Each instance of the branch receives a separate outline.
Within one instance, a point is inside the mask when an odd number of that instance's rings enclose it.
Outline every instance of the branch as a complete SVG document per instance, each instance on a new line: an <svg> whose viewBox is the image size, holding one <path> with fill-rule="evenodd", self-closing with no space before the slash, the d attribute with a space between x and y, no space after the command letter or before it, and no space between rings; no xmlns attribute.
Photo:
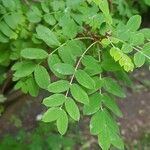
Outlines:
<svg viewBox="0 0 150 150"><path fill-rule="evenodd" d="M71 78L70 83L71 86L73 81L73 80L75 76L75 72L76 72L79 66L82 59L89 49L99 41L96 41L90 45L83 53L77 63L75 69L74 73ZM66 98L68 96L69 90L67 90L66 94Z"/></svg>

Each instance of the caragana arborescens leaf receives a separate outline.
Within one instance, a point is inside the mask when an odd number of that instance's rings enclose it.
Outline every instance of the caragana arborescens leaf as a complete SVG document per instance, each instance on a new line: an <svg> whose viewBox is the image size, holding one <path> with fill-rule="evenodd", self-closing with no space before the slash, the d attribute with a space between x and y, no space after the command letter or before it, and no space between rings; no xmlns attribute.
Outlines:
<svg viewBox="0 0 150 150"><path fill-rule="evenodd" d="M41 21L42 18L42 14L38 7L37 7L33 5L31 5L30 9L26 14L29 21L33 23L37 23Z"/></svg>
<svg viewBox="0 0 150 150"><path fill-rule="evenodd" d="M117 105L114 99L106 94L104 94L102 98L103 100L104 105L107 107L119 117L122 117L123 115L121 111Z"/></svg>
<svg viewBox="0 0 150 150"><path fill-rule="evenodd" d="M1 21L0 24L0 30L3 34L11 39L17 39L18 35L10 28L9 27L4 21Z"/></svg>
<svg viewBox="0 0 150 150"><path fill-rule="evenodd" d="M150 39L150 28L144 28L140 30L140 33L143 33L145 38L146 39Z"/></svg>
<svg viewBox="0 0 150 150"><path fill-rule="evenodd" d="M42 117L42 121L47 122L51 122L56 120L60 117L61 113L61 109L59 108L52 107L54 108L49 108L43 115Z"/></svg>
<svg viewBox="0 0 150 150"><path fill-rule="evenodd" d="M138 67L142 67L140 66L144 65L146 59L144 55L143 55L139 52L138 52L134 54L134 62L137 68Z"/></svg>
<svg viewBox="0 0 150 150"><path fill-rule="evenodd" d="M18 13L11 13L13 14L8 14L4 16L4 19L5 21L9 27L15 30L18 26L20 24L21 24L24 18L23 18L22 14Z"/></svg>
<svg viewBox="0 0 150 150"><path fill-rule="evenodd" d="M102 95L99 94L99 93L95 93L89 97L89 104L88 105L84 105L83 112L85 115L90 115L98 111L100 108L102 100Z"/></svg>
<svg viewBox="0 0 150 150"><path fill-rule="evenodd" d="M115 144L118 145L117 142L120 142L120 144L122 143L119 140L114 142L114 137L116 136L117 138L118 134L118 127L116 127L116 123L114 123L114 121L110 116L110 114L106 111L108 110L102 109L92 116L90 124L90 130L92 134L97 135L98 135L98 140L99 144L102 148L102 149L106 150L104 149L108 150L111 145L111 144ZM120 146L120 147L124 147L121 145Z"/></svg>
<svg viewBox="0 0 150 150"><path fill-rule="evenodd" d="M95 87L95 82L85 71L81 70L77 70L75 73L76 80L83 86L89 89L94 89Z"/></svg>
<svg viewBox="0 0 150 150"><path fill-rule="evenodd" d="M90 123L90 130L91 134L96 135L97 135L103 130L102 126L103 128L104 120L104 116L102 112L103 111L99 111L95 113L92 117Z"/></svg>
<svg viewBox="0 0 150 150"><path fill-rule="evenodd" d="M129 71L133 71L134 67L134 63L133 65L131 58L127 55L123 53L120 49L116 47L112 47L110 50L110 54L114 59L115 61L119 61L119 64L124 67L124 70L128 72Z"/></svg>
<svg viewBox="0 0 150 150"><path fill-rule="evenodd" d="M89 99L87 94L80 86L76 84L72 84L70 90L72 95L75 100L79 102L84 104L88 104L89 103Z"/></svg>
<svg viewBox="0 0 150 150"><path fill-rule="evenodd" d="M54 34L50 29L45 26L41 25L38 25L36 29L37 34L39 39L43 40L49 47L55 47L60 45L60 42L58 40L56 34L55 36L55 32Z"/></svg>
<svg viewBox="0 0 150 150"><path fill-rule="evenodd" d="M73 99L69 97L68 97L66 101L65 102L65 107L67 112L70 116L70 117L76 121L79 121L80 117L80 114L79 109L77 105Z"/></svg>
<svg viewBox="0 0 150 150"><path fill-rule="evenodd" d="M118 125L115 119L123 115L117 105L113 96L125 97L124 92L113 78L115 76L117 80L122 80L127 86L131 86L131 82L128 77L126 72L133 71L134 67L140 67L146 62L149 66L150 50L150 28L140 29L141 19L139 15L132 16L137 11L142 11L134 7L129 1L124 2L117 0L110 5L109 0L90 0L86 1L82 0L42 0L37 3L33 3L28 0L27 4L31 5L31 7L25 7L21 0L0 0L0 14L1 18L0 25L0 84L5 83L6 74L11 66L13 74L13 81L16 82L15 90L21 89L21 91L32 96L38 96L40 87L48 91L50 96L44 98L43 103L48 109L43 115L42 121L49 122L54 121L59 132L62 136L66 133L68 126L68 119L76 121L79 121L81 117L80 110L83 111L83 115L91 115L90 128L91 134L98 136L98 142L102 150L107 150L114 146L119 149L124 149L123 141L120 137ZM136 5L143 4L144 10L148 5L148 0L138 1ZM128 22L125 20L132 15ZM50 75L53 77L50 84ZM59 144L54 148L56 149L60 146ZM117 8L110 11L113 7ZM130 6L134 11L130 10ZM66 148L63 144L62 148Z"/></svg>
<svg viewBox="0 0 150 150"><path fill-rule="evenodd" d="M53 15L51 14L45 14L44 17L45 22L49 24L49 25L53 25L57 22L56 21Z"/></svg>
<svg viewBox="0 0 150 150"><path fill-rule="evenodd" d="M65 14L61 19L59 23L60 25L61 27L62 25L62 31L65 36L70 39L74 38L77 34L78 28L78 27L76 23L73 19L69 17Z"/></svg>
<svg viewBox="0 0 150 150"><path fill-rule="evenodd" d="M34 97L37 97L39 93L39 88L37 84L33 78L34 77L31 77L27 79L24 85L23 87L22 85L23 90L28 90L29 94Z"/></svg>
<svg viewBox="0 0 150 150"><path fill-rule="evenodd" d="M10 40L0 32L0 42L2 43L6 43Z"/></svg>
<svg viewBox="0 0 150 150"><path fill-rule="evenodd" d="M142 51L141 52L148 57L145 58L150 58L150 42L149 42L145 44Z"/></svg>
<svg viewBox="0 0 150 150"><path fill-rule="evenodd" d="M70 86L69 81L65 80L60 80L55 82L54 82L49 85L48 87L48 91L54 93L60 93L68 90Z"/></svg>
<svg viewBox="0 0 150 150"><path fill-rule="evenodd" d="M34 70L36 66L37 65L31 62L24 62L19 65L21 66L19 66L14 74L15 77L20 78L25 77L31 74L32 74L32 73Z"/></svg>
<svg viewBox="0 0 150 150"><path fill-rule="evenodd" d="M75 64L75 61L74 56L71 51L71 47L70 49L66 44L66 46L60 47L58 51L60 57L64 63L73 64L71 65Z"/></svg>
<svg viewBox="0 0 150 150"><path fill-rule="evenodd" d="M128 30L134 31L138 30L141 24L141 16L137 15L135 15L131 17L128 21L126 26Z"/></svg>
<svg viewBox="0 0 150 150"><path fill-rule="evenodd" d="M144 0L145 4L148 4L146 5L150 6L150 1L148 0Z"/></svg>
<svg viewBox="0 0 150 150"><path fill-rule="evenodd" d="M69 75L74 74L75 69L74 68L72 65L64 63L58 63L53 66L54 70L63 75Z"/></svg>
<svg viewBox="0 0 150 150"><path fill-rule="evenodd" d="M57 56L59 55L53 54L51 55L49 55L48 60L48 65L49 67L56 77L63 78L64 78L64 76L56 71L55 72L54 66L55 64L60 63L61 63L61 61L59 57Z"/></svg>
<svg viewBox="0 0 150 150"><path fill-rule="evenodd" d="M34 75L36 83L40 86L38 87L40 87L44 89L48 89L47 88L50 82L50 77L45 67L44 67L40 65L36 66L36 67L34 71Z"/></svg>
<svg viewBox="0 0 150 150"><path fill-rule="evenodd" d="M85 55L82 60L83 61L81 61L83 65L89 67L89 68L96 67L97 67L98 63L98 60L97 60L93 57L89 55Z"/></svg>
<svg viewBox="0 0 150 150"><path fill-rule="evenodd" d="M113 79L108 77L105 77L101 80L103 80L103 86L106 91L117 96L121 97L125 97L126 96L124 92L121 88Z"/></svg>
<svg viewBox="0 0 150 150"><path fill-rule="evenodd" d="M26 48L21 51L21 56L28 59L44 59L48 57L48 53L42 49L36 48Z"/></svg>
<svg viewBox="0 0 150 150"><path fill-rule="evenodd" d="M110 134L110 132L108 126L103 126L102 128L104 129L99 133L98 138L98 142L102 149L105 150L109 150L111 145Z"/></svg>
<svg viewBox="0 0 150 150"><path fill-rule="evenodd" d="M54 94L50 96L45 98L43 101L43 104L48 107L54 107L62 105L66 100L66 97L62 94Z"/></svg>
<svg viewBox="0 0 150 150"><path fill-rule="evenodd" d="M60 115L58 119L57 120L56 125L57 123L57 128L60 134L63 135L66 133L68 126L68 116L66 112L62 109L60 111Z"/></svg>
<svg viewBox="0 0 150 150"><path fill-rule="evenodd" d="M103 13L106 19L106 22L110 24L112 24L112 20L109 10L109 5L107 0L93 0L99 7Z"/></svg>

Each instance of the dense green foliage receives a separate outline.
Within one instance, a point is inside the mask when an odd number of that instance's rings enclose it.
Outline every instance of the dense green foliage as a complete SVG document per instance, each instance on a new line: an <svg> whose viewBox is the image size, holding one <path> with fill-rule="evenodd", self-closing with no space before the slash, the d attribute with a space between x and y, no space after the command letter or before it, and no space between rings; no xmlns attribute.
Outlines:
<svg viewBox="0 0 150 150"><path fill-rule="evenodd" d="M51 133L53 130L52 126L44 124L41 124L31 132L25 132L24 130L20 130L17 135L13 136L9 135L5 135L0 141L0 149L3 150L41 150L62 150L62 148L66 150L72 150L72 149L74 146L76 141L72 139L65 137L63 137L60 135L55 134Z"/></svg>
<svg viewBox="0 0 150 150"><path fill-rule="evenodd" d="M6 77L6 73L10 68L13 73L13 80L16 84L15 89L21 89L24 93L28 93L33 96L37 96L40 88L50 92L50 96L44 99L43 103L48 109L43 115L42 121L47 122L55 122L60 134L65 134L67 130L70 118L78 122L82 115L88 115L92 117L89 126L91 134L97 136L99 145L103 150L107 150L112 145L120 149L124 149L124 145L119 132L119 128L117 124L115 115L122 118L122 114L116 102L115 97L125 98L124 91L117 81L124 82L126 86L131 84L129 79L127 73L146 64L150 65L150 28L140 29L141 21L141 16L137 15L138 11L136 7L132 10L129 9L132 4L117 0L110 4L113 8L109 8L109 2L106 0L69 0L65 1L61 0L44 0L40 2L30 3L25 4L18 0L0 0L0 13L1 17L0 24L0 77L0 83L2 84ZM140 2L145 8L149 6L149 1L144 0Z"/></svg>

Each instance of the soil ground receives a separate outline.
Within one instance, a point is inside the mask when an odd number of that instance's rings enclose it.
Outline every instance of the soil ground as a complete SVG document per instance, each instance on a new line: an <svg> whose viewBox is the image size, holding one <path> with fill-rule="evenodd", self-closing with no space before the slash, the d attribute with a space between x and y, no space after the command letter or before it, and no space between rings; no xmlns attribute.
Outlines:
<svg viewBox="0 0 150 150"><path fill-rule="evenodd" d="M150 81L150 77L149 72L145 69L133 73L132 78L134 83L133 88L127 90L127 96L126 98L122 100L118 100L118 102L122 111L124 115L125 116L121 119L119 121L121 132L126 142L130 148L128 149L132 150L133 149L133 145L137 144L140 137L145 133L150 133ZM32 130L38 123L37 119L37 115L41 114L44 110L44 109L41 105L41 101L46 94L47 93L41 92L40 96L36 97L38 98L33 98L29 96L25 95L19 95L16 99L15 101L8 105L4 113L0 118L0 135L1 137L6 134L9 133L14 134L21 128L23 128L28 131ZM79 124L79 129L80 127L81 132L80 134L87 139L88 139L88 145L90 145L90 150L98 150L98 149L95 143L95 138L91 137L89 134L89 129L86 123L90 120L86 117L85 120ZM83 147L79 144L76 149L80 149ZM150 149L150 147L147 149L143 149L142 147L137 150L146 150ZM7 96L11 96L11 94Z"/></svg>

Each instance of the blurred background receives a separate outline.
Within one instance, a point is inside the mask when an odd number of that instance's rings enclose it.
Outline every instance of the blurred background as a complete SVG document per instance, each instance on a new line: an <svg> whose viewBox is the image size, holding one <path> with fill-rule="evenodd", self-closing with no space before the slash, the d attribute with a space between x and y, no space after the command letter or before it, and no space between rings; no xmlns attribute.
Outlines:
<svg viewBox="0 0 150 150"><path fill-rule="evenodd" d="M83 119L77 124L72 121L66 136L60 136L57 132L56 128L54 124L47 123L43 123L40 121L41 115L46 109L41 104L42 99L48 94L43 91L41 91L38 97L34 98L28 95L23 94L19 91L15 91L11 89L12 87L9 82L5 81L5 87L7 87L9 92L7 94L3 95L0 94L0 150L99 150L100 148L97 144L96 139L89 134L89 129L88 125L89 119L88 117ZM145 65L145 67L136 71L136 70L130 75L131 81L130 80L131 86L126 89L127 97L122 100L118 100L119 105L124 115L122 119L118 120L121 132L125 142L126 150L150 150L150 74L148 69ZM113 6L112 10L114 15L122 17L127 19L135 14L141 14L143 21L142 27L150 27L150 0L109 0ZM0 86L1 89L4 86Z"/></svg>

